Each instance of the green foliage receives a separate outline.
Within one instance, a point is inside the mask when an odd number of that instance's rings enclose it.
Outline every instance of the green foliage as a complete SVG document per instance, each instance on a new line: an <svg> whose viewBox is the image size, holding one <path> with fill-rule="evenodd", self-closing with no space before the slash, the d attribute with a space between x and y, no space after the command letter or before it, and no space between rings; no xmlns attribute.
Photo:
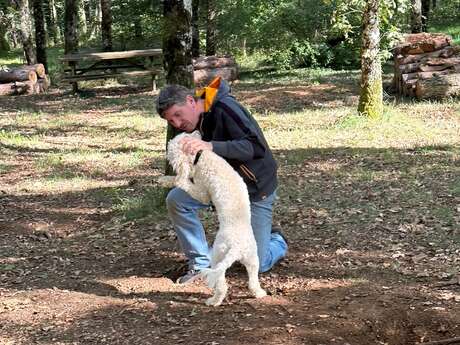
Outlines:
<svg viewBox="0 0 460 345"><path fill-rule="evenodd" d="M246 59L256 53L258 64L268 64L285 69L304 67L331 67L341 69L357 68L360 64L361 26L364 0L280 0L276 1L256 0L222 0L217 3L218 15L217 19L218 37L217 46L219 54L231 54ZM114 50L151 48L161 46L162 36L162 17L163 3L159 0L112 0L112 30ZM395 40L399 38L401 33L408 32L410 0L382 0L380 16L381 28L381 53L384 60L391 57L390 48ZM460 11L458 0L438 1L437 7L429 16L430 31L446 32L452 35L455 41L460 43ZM99 50L101 46L100 30L96 12L97 0L85 0L84 4L89 32L85 37L80 36L80 46L82 50L94 49ZM0 26L6 26L8 30L5 36L13 50L20 48L18 44L12 45L12 34L20 20L8 1L0 0ZM203 53L205 45L206 20L204 3L201 1L199 21L201 48ZM64 0L55 1L60 30L64 30L63 16L64 8ZM60 72L58 66L51 63L51 73ZM50 51L62 54L62 50Z"/></svg>

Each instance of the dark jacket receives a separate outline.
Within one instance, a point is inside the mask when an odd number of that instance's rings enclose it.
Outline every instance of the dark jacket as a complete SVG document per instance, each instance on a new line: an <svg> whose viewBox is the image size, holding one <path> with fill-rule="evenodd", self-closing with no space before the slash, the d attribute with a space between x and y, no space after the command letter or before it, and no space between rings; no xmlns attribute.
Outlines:
<svg viewBox="0 0 460 345"><path fill-rule="evenodd" d="M259 201L273 193L277 186L277 165L261 130L256 121L246 109L230 95L230 89L227 83L221 80L218 90L208 111L203 113L197 129L199 129L203 140L212 142L214 152L225 159L242 177L248 188L251 201Z"/></svg>

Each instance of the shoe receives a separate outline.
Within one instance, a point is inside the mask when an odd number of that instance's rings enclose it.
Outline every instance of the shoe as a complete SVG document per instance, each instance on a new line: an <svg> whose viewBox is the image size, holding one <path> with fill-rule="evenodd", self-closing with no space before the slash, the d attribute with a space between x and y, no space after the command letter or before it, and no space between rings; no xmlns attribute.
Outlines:
<svg viewBox="0 0 460 345"><path fill-rule="evenodd" d="M188 271L183 275L176 280L176 284L186 284L190 283L194 281L200 277L200 271L198 270L192 269Z"/></svg>
<svg viewBox="0 0 460 345"><path fill-rule="evenodd" d="M280 228L276 226L272 226L272 228L271 233L273 234L277 234L282 237L286 244L288 245L288 241L286 237L283 233L281 229L282 228Z"/></svg>

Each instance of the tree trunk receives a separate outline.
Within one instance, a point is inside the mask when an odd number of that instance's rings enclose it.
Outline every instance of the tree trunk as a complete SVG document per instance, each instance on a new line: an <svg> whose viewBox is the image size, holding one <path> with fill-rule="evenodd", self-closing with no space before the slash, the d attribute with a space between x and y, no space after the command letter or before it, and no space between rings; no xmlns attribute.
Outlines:
<svg viewBox="0 0 460 345"><path fill-rule="evenodd" d="M64 26L65 24L64 30L65 42L64 53L66 54L78 51L78 36L77 32L78 20L77 16L78 10L78 5L77 0L65 0L65 11Z"/></svg>
<svg viewBox="0 0 460 345"><path fill-rule="evenodd" d="M192 14L191 1L185 0L164 0L163 15L164 13L163 48L163 60L166 76L166 82L169 84L178 84L190 88L194 88L193 79L193 70L191 49L192 39L192 33L191 22ZM168 124L167 136L166 143L179 132ZM172 168L166 163L166 175L172 175Z"/></svg>
<svg viewBox="0 0 460 345"><path fill-rule="evenodd" d="M418 79L416 86L416 96L420 99L440 99L445 98L451 96L460 96L460 73L454 73L452 74L440 75L432 78L426 79Z"/></svg>
<svg viewBox="0 0 460 345"><path fill-rule="evenodd" d="M422 0L411 0L411 32L414 33L418 33L422 32Z"/></svg>
<svg viewBox="0 0 460 345"><path fill-rule="evenodd" d="M217 26L216 25L217 16L216 1L214 0L206 0L206 5L207 3L206 9L207 13L206 20L206 55L208 56L215 55L216 53Z"/></svg>
<svg viewBox="0 0 460 345"><path fill-rule="evenodd" d="M113 46L112 43L112 25L111 4L111 0L100 0L101 6L101 10L102 20L101 24L102 40L102 45L103 51L112 51Z"/></svg>
<svg viewBox="0 0 460 345"><path fill-rule="evenodd" d="M11 49L7 39L6 40L6 35L7 31L5 25L4 27L2 23L0 18L0 51L7 52Z"/></svg>
<svg viewBox="0 0 460 345"><path fill-rule="evenodd" d="M19 69L13 69L15 70L7 71L0 71L0 83L6 83L20 81L18 82L25 81L30 81L34 83L37 81L37 75L35 71Z"/></svg>
<svg viewBox="0 0 460 345"><path fill-rule="evenodd" d="M380 36L379 23L379 0L367 0L363 18L362 48L361 53L361 89L358 109L359 113L363 114L367 116L376 118L381 116L383 112L383 99L382 80L381 63L379 53Z"/></svg>
<svg viewBox="0 0 460 345"><path fill-rule="evenodd" d="M422 30L423 32L427 32L428 18L429 20L430 10L430 1L432 0L422 0L421 8L422 12Z"/></svg>
<svg viewBox="0 0 460 345"><path fill-rule="evenodd" d="M79 0L78 3L78 35L80 39L80 41L85 41L87 38L88 29L85 8L85 0Z"/></svg>
<svg viewBox="0 0 460 345"><path fill-rule="evenodd" d="M200 54L199 30L199 6L200 0L192 0L192 57L198 57Z"/></svg>
<svg viewBox="0 0 460 345"><path fill-rule="evenodd" d="M42 64L45 68L45 71L47 71L46 41L45 22L43 10L43 0L33 0L33 8L35 28L36 55L37 62Z"/></svg>
<svg viewBox="0 0 460 345"><path fill-rule="evenodd" d="M91 1L87 4L89 5L87 16L89 18L88 39L94 39L100 35L101 24L102 22L101 5L100 0L95 0L97 1Z"/></svg>
<svg viewBox="0 0 460 345"><path fill-rule="evenodd" d="M26 60L28 64L36 64L36 57L34 48L33 44L32 33L32 19L30 13L29 4L28 0L15 0L16 7L19 11L20 21L20 25L19 29L22 43Z"/></svg>
<svg viewBox="0 0 460 345"><path fill-rule="evenodd" d="M60 29L57 22L57 14L54 0L44 0L44 9L46 21L46 25L48 34L48 43L55 46L60 44L61 40L61 34Z"/></svg>

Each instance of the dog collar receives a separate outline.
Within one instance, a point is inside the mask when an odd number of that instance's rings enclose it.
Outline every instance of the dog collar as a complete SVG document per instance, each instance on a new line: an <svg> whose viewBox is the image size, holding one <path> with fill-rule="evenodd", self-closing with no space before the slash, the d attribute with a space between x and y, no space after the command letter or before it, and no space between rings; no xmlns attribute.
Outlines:
<svg viewBox="0 0 460 345"><path fill-rule="evenodd" d="M194 165L196 165L198 163L199 159L200 158L203 151L204 150L199 150L196 154L193 164Z"/></svg>

